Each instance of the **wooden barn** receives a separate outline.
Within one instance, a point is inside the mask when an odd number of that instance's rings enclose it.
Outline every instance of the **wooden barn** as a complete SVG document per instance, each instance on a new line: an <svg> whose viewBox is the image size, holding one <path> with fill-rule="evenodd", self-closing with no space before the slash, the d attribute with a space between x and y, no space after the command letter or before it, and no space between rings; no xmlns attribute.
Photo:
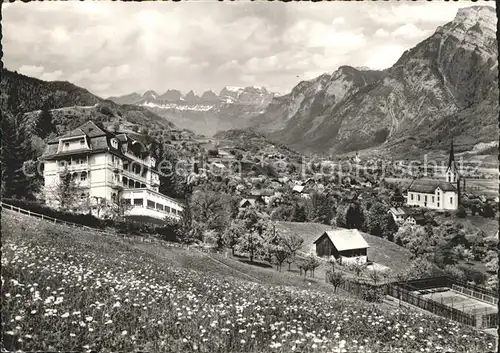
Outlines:
<svg viewBox="0 0 500 353"><path fill-rule="evenodd" d="M330 230L325 232L314 242L316 250L316 255L320 257L329 257L333 256L338 259L343 263L355 261L362 263L367 263L367 250L369 246L359 231L355 229L336 229L334 230Z"/></svg>

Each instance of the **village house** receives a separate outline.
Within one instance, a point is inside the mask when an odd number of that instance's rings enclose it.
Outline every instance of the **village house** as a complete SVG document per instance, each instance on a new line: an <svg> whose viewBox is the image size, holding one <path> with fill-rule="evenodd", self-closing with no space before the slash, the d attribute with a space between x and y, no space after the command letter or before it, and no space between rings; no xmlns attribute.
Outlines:
<svg viewBox="0 0 500 353"><path fill-rule="evenodd" d="M415 179L408 188L406 194L406 204L409 206L416 206L438 210L457 210L460 202L460 179L457 167L455 162L452 141L451 145L448 166L445 175L445 180L433 179Z"/></svg>
<svg viewBox="0 0 500 353"><path fill-rule="evenodd" d="M366 263L368 259L367 251L369 246L361 234L357 229L342 229L344 228L326 231L314 242L316 255L320 257L333 257L338 260L343 264L347 264L355 262L362 263Z"/></svg>
<svg viewBox="0 0 500 353"><path fill-rule="evenodd" d="M265 201L263 200L261 196L255 196L249 195L241 200L239 203L239 209L240 211L246 208L251 207L256 207L260 205L265 205Z"/></svg>
<svg viewBox="0 0 500 353"><path fill-rule="evenodd" d="M41 158L44 162L44 191L46 203L52 207L56 208L60 207L57 191L65 175L70 173L80 193L80 200L92 200L93 204L92 213L99 217L104 216L106 212L100 213L101 206L105 204L113 206L121 202L128 206L125 215L140 219L164 219L168 216L175 219L179 219L183 210L183 203L160 193L159 188L160 184L159 177L161 173L155 169L156 160L149 155L145 145L138 140L126 134L115 134L101 128L90 121L64 135L55 138L49 141L46 150Z"/></svg>
<svg viewBox="0 0 500 353"><path fill-rule="evenodd" d="M271 197L275 195L275 191L270 189L254 189L249 193L253 196L260 196L267 206L268 203L269 204Z"/></svg>
<svg viewBox="0 0 500 353"><path fill-rule="evenodd" d="M423 214L418 208L400 207L392 207L388 212L393 218L396 224L401 225L406 224L417 225L423 225L426 223L426 219Z"/></svg>

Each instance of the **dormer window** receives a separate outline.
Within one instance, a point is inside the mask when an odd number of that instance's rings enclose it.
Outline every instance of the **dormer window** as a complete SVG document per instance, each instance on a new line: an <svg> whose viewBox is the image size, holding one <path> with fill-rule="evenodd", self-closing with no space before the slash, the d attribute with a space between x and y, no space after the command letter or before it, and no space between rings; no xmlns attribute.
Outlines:
<svg viewBox="0 0 500 353"><path fill-rule="evenodd" d="M65 142L64 144L64 148L67 149L68 149L70 145L69 142Z"/></svg>
<svg viewBox="0 0 500 353"><path fill-rule="evenodd" d="M114 138L112 139L111 140L111 146L116 149L118 149L118 140Z"/></svg>

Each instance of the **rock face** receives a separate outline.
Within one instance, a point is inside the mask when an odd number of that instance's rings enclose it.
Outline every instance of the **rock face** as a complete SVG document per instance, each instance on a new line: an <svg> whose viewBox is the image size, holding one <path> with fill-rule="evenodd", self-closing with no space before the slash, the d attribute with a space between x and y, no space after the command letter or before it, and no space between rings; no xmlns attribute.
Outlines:
<svg viewBox="0 0 500 353"><path fill-rule="evenodd" d="M413 48L405 52L392 68L382 71L362 70L347 66L341 67L331 75L326 74L309 81L300 82L289 94L274 98L263 114L252 119L252 125L261 131L269 133L272 138L297 150L319 153L343 152L376 147L396 150L445 148L452 135L458 144L472 146L479 142L488 142L497 139L496 121L498 116L498 69L497 56L498 50L495 37L496 19L494 8L474 5L460 10L453 21L438 28L434 34Z"/></svg>
<svg viewBox="0 0 500 353"><path fill-rule="evenodd" d="M209 135L221 130L246 127L252 117L261 114L274 97L274 93L268 92L265 88L252 86L246 88L230 86L225 86L218 95L211 91L205 92L199 97L192 91L183 96L179 90L169 90L160 96L153 91L148 91L141 97L130 104L146 107L150 110L175 122L177 126L188 128L199 133ZM109 98L114 101L123 101L132 94L122 97Z"/></svg>

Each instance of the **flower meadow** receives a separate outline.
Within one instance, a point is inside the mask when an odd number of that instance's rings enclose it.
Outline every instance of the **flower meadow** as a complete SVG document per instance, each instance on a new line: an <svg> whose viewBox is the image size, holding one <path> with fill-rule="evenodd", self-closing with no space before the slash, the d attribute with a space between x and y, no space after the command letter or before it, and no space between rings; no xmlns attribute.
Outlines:
<svg viewBox="0 0 500 353"><path fill-rule="evenodd" d="M419 313L395 309L388 310L376 305L323 292L292 287L266 285L179 268L164 259L145 254L125 242L89 232L55 225L4 212L2 220L3 238L1 282L3 347L7 350L40 351L80 351L219 352L491 352L494 340L490 336L457 323Z"/></svg>

